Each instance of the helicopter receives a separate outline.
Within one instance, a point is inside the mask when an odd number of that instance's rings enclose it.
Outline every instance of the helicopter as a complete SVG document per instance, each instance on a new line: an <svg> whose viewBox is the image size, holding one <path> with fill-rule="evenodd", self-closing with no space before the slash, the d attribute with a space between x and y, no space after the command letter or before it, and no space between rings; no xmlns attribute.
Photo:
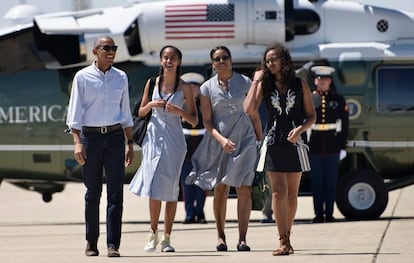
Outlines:
<svg viewBox="0 0 414 263"><path fill-rule="evenodd" d="M0 30L0 49L3 59L0 63L0 179L26 189L40 193L45 202L51 202L53 193L62 192L67 182L82 182L80 167L74 159L72 139L64 131L72 78L79 69L93 62L93 42L97 36L110 35L118 46L115 66L125 71L129 78L131 107L141 97L145 81L151 76L157 75L159 67L159 51L165 44L176 45L183 53L182 72L197 72L207 77L211 72L209 52L214 46L225 45L231 50L234 70L251 76L258 65L267 46L276 41L284 43L289 49L299 74L312 86L311 65L331 65L337 72L333 79L339 92L345 96L350 112L350 127L347 156L340 164L337 205L342 214L348 218L374 218L381 215L388 203L388 192L414 183L414 136L412 132L414 125L413 89L409 85L414 81L414 13L345 1L323 0L160 0L155 1L137 1L118 6L78 11L35 14L29 22L19 23ZM126 184L130 181L140 162L138 153L133 163L126 171ZM309 178L305 173L302 179L300 195L310 195Z"/></svg>

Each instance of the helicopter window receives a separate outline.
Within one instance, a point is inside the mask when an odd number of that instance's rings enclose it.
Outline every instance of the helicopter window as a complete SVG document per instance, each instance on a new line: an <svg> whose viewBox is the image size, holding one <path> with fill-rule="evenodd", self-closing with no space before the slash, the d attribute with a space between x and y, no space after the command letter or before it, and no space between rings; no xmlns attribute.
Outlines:
<svg viewBox="0 0 414 263"><path fill-rule="evenodd" d="M3 37L2 38L0 44L1 55L2 59L0 61L0 73L14 73L19 72L25 70L33 70L45 68L44 64L42 62L37 54L33 51L32 44L32 34L33 34L31 29L27 29L18 31Z"/></svg>
<svg viewBox="0 0 414 263"><path fill-rule="evenodd" d="M128 28L125 32L124 35L125 42L126 42L129 53L131 56L140 54L142 51L141 41L139 36L139 32L138 23L136 19Z"/></svg>
<svg viewBox="0 0 414 263"><path fill-rule="evenodd" d="M414 67L398 66L394 66L392 67L382 67L378 69L376 78L377 82L377 109L381 112L407 112L409 111L414 112L414 101L411 99L414 98Z"/></svg>
<svg viewBox="0 0 414 263"><path fill-rule="evenodd" d="M34 23L33 35L34 37L36 48L39 52L39 54L45 61L50 60L49 54L51 55L62 65L67 65L79 63L84 62L86 54L86 52L84 49L84 40L82 36L69 34L55 35L49 35L42 32L37 24L38 23ZM45 55L45 53L49 55Z"/></svg>
<svg viewBox="0 0 414 263"><path fill-rule="evenodd" d="M297 35L305 35L314 33L319 29L320 25L320 18L317 13L311 10L301 9L295 9L293 14L294 20L294 34Z"/></svg>

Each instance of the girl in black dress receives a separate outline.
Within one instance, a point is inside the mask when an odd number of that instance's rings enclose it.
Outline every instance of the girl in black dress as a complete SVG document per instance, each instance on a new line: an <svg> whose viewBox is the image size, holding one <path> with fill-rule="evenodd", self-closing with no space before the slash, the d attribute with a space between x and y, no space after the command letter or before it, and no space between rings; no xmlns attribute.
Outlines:
<svg viewBox="0 0 414 263"><path fill-rule="evenodd" d="M305 81L295 76L295 70L288 49L279 42L266 49L261 66L262 70L256 71L249 91L244 103L244 110L249 116L256 113L262 100L265 100L269 113L266 135L264 144L267 149L266 157L264 166L270 181L272 192L272 208L277 224L279 235L280 247L272 251L272 255L288 255L294 253L289 238L297 207L297 198L302 172L310 170L309 162L307 154L306 135L305 131L314 123L316 117L309 87Z"/></svg>

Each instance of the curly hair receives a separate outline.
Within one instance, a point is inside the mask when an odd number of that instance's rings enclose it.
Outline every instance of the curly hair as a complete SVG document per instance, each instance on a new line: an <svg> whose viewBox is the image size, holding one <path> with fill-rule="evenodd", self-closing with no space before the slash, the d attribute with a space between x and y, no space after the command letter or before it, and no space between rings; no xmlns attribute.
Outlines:
<svg viewBox="0 0 414 263"><path fill-rule="evenodd" d="M265 62L267 53L274 49L277 57L281 58L281 74L280 83L285 86L289 86L294 83L295 77L295 70L289 50L280 42L277 42L269 46L268 46L264 53L261 64L261 69L262 67L264 75L263 79L264 89L264 96L271 92L272 90L276 89L275 82L275 75L271 73Z"/></svg>

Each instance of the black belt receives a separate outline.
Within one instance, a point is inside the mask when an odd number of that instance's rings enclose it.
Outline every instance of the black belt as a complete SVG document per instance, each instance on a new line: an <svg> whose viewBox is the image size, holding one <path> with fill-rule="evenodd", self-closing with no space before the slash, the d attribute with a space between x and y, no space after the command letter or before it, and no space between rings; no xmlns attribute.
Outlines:
<svg viewBox="0 0 414 263"><path fill-rule="evenodd" d="M110 126L96 127L92 127L84 126L82 128L83 131L90 132L99 133L104 134L113 132L121 129L122 128L121 124L117 124Z"/></svg>

